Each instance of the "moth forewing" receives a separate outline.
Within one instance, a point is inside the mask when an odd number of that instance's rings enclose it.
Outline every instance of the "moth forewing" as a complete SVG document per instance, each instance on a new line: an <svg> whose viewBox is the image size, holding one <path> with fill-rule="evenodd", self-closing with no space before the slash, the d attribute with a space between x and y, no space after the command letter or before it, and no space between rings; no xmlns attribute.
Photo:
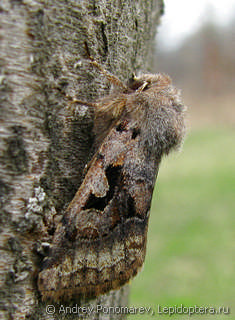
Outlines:
<svg viewBox="0 0 235 320"><path fill-rule="evenodd" d="M179 98L178 91L174 90L169 77L161 74L153 75L149 74L133 79L129 86L122 85L119 79L98 68L107 78L119 87L120 94L116 93L103 98L95 104L95 132L97 140L97 150L88 168L83 182L69 206L62 221L56 230L51 252L38 276L38 287L44 299L49 298L57 301L77 296L93 297L118 288L129 281L143 265L146 248L147 229L153 189L162 155L168 152L182 141L184 133L184 108ZM93 59L93 65L97 66Z"/></svg>

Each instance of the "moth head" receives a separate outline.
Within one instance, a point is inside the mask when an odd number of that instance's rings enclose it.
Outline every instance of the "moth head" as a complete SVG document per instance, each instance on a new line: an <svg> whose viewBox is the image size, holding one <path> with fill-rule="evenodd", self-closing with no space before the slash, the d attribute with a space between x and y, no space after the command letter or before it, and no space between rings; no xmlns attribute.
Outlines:
<svg viewBox="0 0 235 320"><path fill-rule="evenodd" d="M131 78L129 79L128 83L128 87L133 90L136 91L141 91L139 92L145 91L153 87L157 87L160 89L164 89L162 88L167 87L171 84L171 80L170 77L164 74L144 74L137 77L135 77L137 76L133 73Z"/></svg>

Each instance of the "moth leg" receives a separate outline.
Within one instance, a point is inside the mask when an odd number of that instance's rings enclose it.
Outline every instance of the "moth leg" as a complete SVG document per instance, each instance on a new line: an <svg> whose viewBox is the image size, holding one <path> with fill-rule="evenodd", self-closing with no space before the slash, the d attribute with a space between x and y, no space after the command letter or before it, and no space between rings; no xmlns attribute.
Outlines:
<svg viewBox="0 0 235 320"><path fill-rule="evenodd" d="M94 57L90 55L89 49L87 44L85 41L85 48L87 55L90 60L90 63L96 68L105 76L108 81L114 85L119 87L124 91L129 91L130 89L118 78L109 72L104 69L94 58Z"/></svg>
<svg viewBox="0 0 235 320"><path fill-rule="evenodd" d="M75 104L75 103L83 105L90 107L97 108L98 106L98 104L96 103L90 102L79 100L75 98L72 98L68 96L66 97L70 99L70 104Z"/></svg>
<svg viewBox="0 0 235 320"><path fill-rule="evenodd" d="M144 83L135 91L139 93L141 92L145 89L148 84L147 80L146 82L145 80Z"/></svg>

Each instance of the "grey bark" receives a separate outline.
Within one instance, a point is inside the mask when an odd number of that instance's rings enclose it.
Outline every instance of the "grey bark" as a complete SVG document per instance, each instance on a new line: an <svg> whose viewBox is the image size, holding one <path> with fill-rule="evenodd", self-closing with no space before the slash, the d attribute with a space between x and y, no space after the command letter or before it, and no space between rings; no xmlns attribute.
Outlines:
<svg viewBox="0 0 235 320"><path fill-rule="evenodd" d="M110 71L124 80L128 79L132 72L148 71L151 58L153 40L158 22L163 10L162 0L86 0L80 1L68 0L42 1L26 0L4 0L0 6L1 24L1 56L0 61L1 73L0 80L1 100L0 153L1 157L0 176L0 242L0 319L77 319L78 315L60 314L48 315L45 310L46 303L41 303L36 283L37 275L42 257L45 252L46 242L50 243L57 222L66 207L73 197L82 180L83 169L92 154L93 133L92 135L93 111L85 106L71 107L68 97L77 97L81 100L93 101L109 90L109 85L87 62L83 45L86 40L92 54ZM121 289L103 296L88 303L94 306L98 304L113 306L127 305L128 295L128 285ZM121 319L126 317L118 315L92 314L88 319ZM88 305L83 301L79 301L80 305Z"/></svg>

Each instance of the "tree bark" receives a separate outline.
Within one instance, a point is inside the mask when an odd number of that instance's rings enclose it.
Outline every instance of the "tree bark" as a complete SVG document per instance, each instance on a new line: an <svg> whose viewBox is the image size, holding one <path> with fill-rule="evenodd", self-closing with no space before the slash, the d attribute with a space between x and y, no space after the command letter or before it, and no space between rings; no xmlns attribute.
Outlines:
<svg viewBox="0 0 235 320"><path fill-rule="evenodd" d="M67 205L71 201L83 178L82 173L85 165L92 155L93 133L93 109L83 106L71 107L68 96L87 101L93 101L109 90L109 84L87 61L83 42L88 43L91 53L107 69L123 80L129 79L132 72L147 71L150 66L153 40L158 22L163 10L162 0L113 0L54 1L20 0L5 0L1 6L1 74L0 79L1 103L0 152L1 156L0 177L0 203L1 207L0 218L1 223L0 232L0 298L1 302L0 319L77 319L78 314L59 313L57 306L56 313L51 315L46 312L46 303L41 303L36 283L39 266L48 245L51 241L57 223ZM88 305L126 306L128 298L128 285L121 289L102 296L93 301L89 301ZM91 314L88 319L125 319L125 315ZM85 306L88 302L78 301L79 305Z"/></svg>

